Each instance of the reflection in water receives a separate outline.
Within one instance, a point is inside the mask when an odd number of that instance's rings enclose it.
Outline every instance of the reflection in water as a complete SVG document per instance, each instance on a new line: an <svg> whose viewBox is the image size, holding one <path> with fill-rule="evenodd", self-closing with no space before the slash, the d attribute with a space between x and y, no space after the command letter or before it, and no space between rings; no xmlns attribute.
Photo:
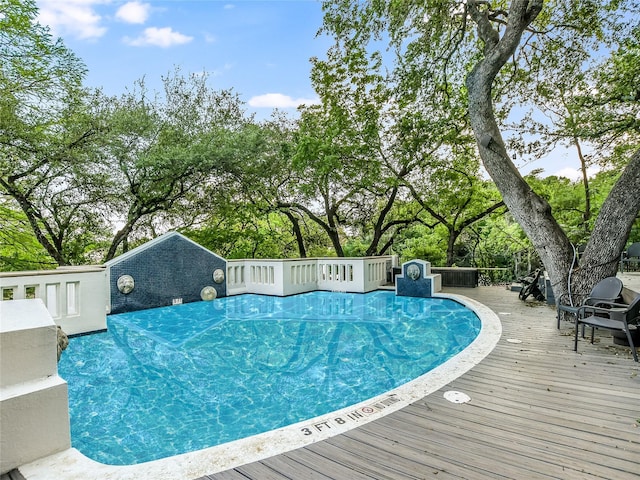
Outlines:
<svg viewBox="0 0 640 480"><path fill-rule="evenodd" d="M473 313L452 300L398 297L392 292L353 294L314 293L287 297L245 295L108 317L108 333L72 339L60 363L61 375L69 381L73 446L97 461L116 464L137 463L223 443L314 417L373 397L420 376L465 348L478 335L480 322Z"/></svg>

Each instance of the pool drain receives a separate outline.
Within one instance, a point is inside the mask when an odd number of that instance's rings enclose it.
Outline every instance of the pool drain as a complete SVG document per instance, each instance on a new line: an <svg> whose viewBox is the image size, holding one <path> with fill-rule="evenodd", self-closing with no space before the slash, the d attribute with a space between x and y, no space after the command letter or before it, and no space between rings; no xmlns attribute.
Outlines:
<svg viewBox="0 0 640 480"><path fill-rule="evenodd" d="M450 402L459 404L468 402L472 399L468 395L462 392L456 391L448 391L444 393L444 398Z"/></svg>

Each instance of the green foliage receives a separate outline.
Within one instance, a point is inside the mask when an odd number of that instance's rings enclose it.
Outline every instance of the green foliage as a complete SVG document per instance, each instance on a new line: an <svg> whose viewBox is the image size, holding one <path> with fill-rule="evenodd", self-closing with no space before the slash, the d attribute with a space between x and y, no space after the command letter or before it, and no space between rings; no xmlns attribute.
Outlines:
<svg viewBox="0 0 640 480"><path fill-rule="evenodd" d="M38 270L54 268L58 265L46 252L35 238L25 215L16 208L0 199L0 217L2 221L2 227L0 231L0 271Z"/></svg>
<svg viewBox="0 0 640 480"><path fill-rule="evenodd" d="M36 23L37 10L33 1L4 1L0 7L0 135L0 195L10 198L19 206L39 243L58 264L81 263L87 261L86 246L103 233L101 213L95 205L96 196L107 178L96 158L96 152L92 143L100 130L98 115L86 103L87 94L82 88L81 81L85 72L83 63L58 40L54 41L46 28Z"/></svg>
<svg viewBox="0 0 640 480"><path fill-rule="evenodd" d="M228 211L216 219L210 218L205 226L194 229L183 229L182 233L198 243L226 258L232 259L255 258L299 258L299 252L288 221L284 216L275 212L267 215L258 215L254 210L238 207ZM306 236L312 256L327 256L331 249L328 245L323 245L313 242L313 232L307 232Z"/></svg>
<svg viewBox="0 0 640 480"><path fill-rule="evenodd" d="M591 72L593 89L576 96L575 101L576 106L581 108L580 134L602 145L611 146L614 153L613 159L620 158L620 154L626 156L640 146L640 88L638 80L640 76L640 26L636 20L629 33L625 34L624 30L619 32L621 40L616 49L602 62L596 65Z"/></svg>
<svg viewBox="0 0 640 480"><path fill-rule="evenodd" d="M503 281L514 280L527 274L541 264L539 257L530 241L520 227L509 214L501 216L488 218L473 227L473 236L468 240L475 246L473 250L473 265L482 268L508 268L509 275L503 274Z"/></svg>
<svg viewBox="0 0 640 480"><path fill-rule="evenodd" d="M431 262L432 266L445 266L446 262L447 230L441 227L431 228L422 225L415 225L400 233L394 244L394 253L398 254L402 263L412 259L421 259Z"/></svg>
<svg viewBox="0 0 640 480"><path fill-rule="evenodd" d="M393 58L388 79L396 84L394 103L410 111L424 113L425 118L448 118L461 137L444 135L446 147L464 145L463 134L469 132L466 110L473 123L473 129L484 164L514 216L532 239L554 277L554 283L564 285L570 255L569 240L560 224L577 231L570 234L577 240L590 237L606 251L605 256L615 257L630 218L637 214L636 188L638 173L637 153L626 159L626 171L619 179L620 192L599 206L585 176L583 185L563 184L563 194L552 191L559 181L532 182L541 195L533 194L516 169L502 139L502 130L508 127L519 129L522 136L509 145L534 158L563 143L576 146L583 171L597 163L605 165L611 151L621 155L625 137L634 137L633 126L621 127L623 119L638 118L632 105L617 106L608 94L616 89L595 80L603 65L593 61L594 57L624 44L625 51L614 54L622 76L614 81L630 96L626 79L637 79L633 52L634 36L629 35L628 19L637 25L636 1L570 2L448 2L328 0L323 3L326 14L323 29L336 38L336 45L343 49L343 64L348 65L351 58L385 44L391 46ZM435 209L412 181L412 194L430 215L449 228L449 263L456 248L454 242L470 242L483 226L478 217L466 232L454 226L459 219L452 211L465 205L466 190L458 185L431 197L440 202ZM432 179L450 186L453 179L445 170L432 167L443 158L435 147L429 152L429 167L423 176L430 188ZM510 113L517 115L529 105L533 108L524 124L510 126ZM596 97L599 108L586 109L587 101L577 102L579 96ZM591 156L584 155L581 146L588 137ZM440 104L456 112L451 118L439 109ZM601 247L586 252L593 262L605 266L592 254ZM424 135L416 144L434 146ZM604 243L609 235L617 235L614 242ZM599 221L591 214L605 212ZM541 113L549 118L540 120Z"/></svg>
<svg viewBox="0 0 640 480"><path fill-rule="evenodd" d="M56 264L100 262L170 229L180 229L192 239L227 258L399 254L403 261L418 257L437 265L501 266L521 271L539 261L531 243L510 215L505 215L496 185L482 177L475 138L469 124L466 74L484 53L471 12L479 8L501 34L507 21L509 2L465 3L446 1L326 1L324 31L336 38L325 59L314 58L311 79L323 103L302 108L297 122L276 112L270 120L258 123L244 113L242 104L232 91L212 91L204 75L183 75L178 69L163 78L163 92L149 92L142 80L121 96L109 97L82 89L83 64L36 22L37 9L33 1L4 0L0 5L0 211L3 223L0 269L37 268ZM597 215L629 157L638 148L639 27L618 16L631 2L547 2L519 49L497 77L492 90L499 125L517 131L510 145L525 156L537 157L558 145L586 145L582 167L600 165L604 169L588 182L578 183L555 177L527 176L528 185L550 204L554 216L574 245L585 242L593 231ZM509 125L513 109L532 108L522 123ZM591 61L595 51L610 53L603 61ZM640 240L638 219L629 240Z"/></svg>
<svg viewBox="0 0 640 480"><path fill-rule="evenodd" d="M46 115L46 110L59 105L59 94L72 88L78 88L85 73L85 68L81 61L70 51L66 48L60 39L53 40L47 28L36 22L37 8L34 0L3 0L0 6L0 88L3 103L10 99L19 100L19 108L28 108L31 115Z"/></svg>
<svg viewBox="0 0 640 480"><path fill-rule="evenodd" d="M235 162L237 133L244 123L244 117L238 97L229 91L214 91L208 85L206 75L192 75L185 77L178 70L163 78L164 95L149 93L142 79L133 91L118 97L102 100L107 107L108 134L104 136L104 150L107 163L111 166L114 185L110 198L122 226L116 233L106 254L106 260L114 257L118 248L136 236L155 229L154 225L177 228L197 221L202 214L201 210L210 205L206 197L206 188L219 187L220 178L216 174L226 175L225 168Z"/></svg>
<svg viewBox="0 0 640 480"><path fill-rule="evenodd" d="M562 226L573 245L584 245L589 239L601 207L621 174L618 170L609 169L597 173L590 181L590 187L592 206L592 215L585 223L584 212L584 200L585 192L580 181L575 182L563 177L552 176L541 178L538 171L526 177L528 182L536 192L548 201L552 209L554 216ZM629 238L631 243L633 238L638 238L640 222L639 218Z"/></svg>

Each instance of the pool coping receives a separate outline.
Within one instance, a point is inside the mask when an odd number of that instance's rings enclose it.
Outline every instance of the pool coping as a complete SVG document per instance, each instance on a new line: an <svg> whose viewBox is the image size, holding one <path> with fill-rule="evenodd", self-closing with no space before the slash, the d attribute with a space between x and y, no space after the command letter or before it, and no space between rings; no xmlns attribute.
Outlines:
<svg viewBox="0 0 640 480"><path fill-rule="evenodd" d="M439 293L433 297L454 299L474 311L481 321L481 332L467 348L443 364L421 376L388 392L342 409L268 432L200 450L130 466L115 466L102 464L88 458L74 448L49 456L19 467L20 472L28 480L43 480L53 478L60 480L79 480L104 479L123 480L149 478L156 480L194 479L240 466L300 448L345 432L399 410L440 389L472 368L485 358L495 347L502 333L502 326L497 314L483 304L467 297L459 295Z"/></svg>

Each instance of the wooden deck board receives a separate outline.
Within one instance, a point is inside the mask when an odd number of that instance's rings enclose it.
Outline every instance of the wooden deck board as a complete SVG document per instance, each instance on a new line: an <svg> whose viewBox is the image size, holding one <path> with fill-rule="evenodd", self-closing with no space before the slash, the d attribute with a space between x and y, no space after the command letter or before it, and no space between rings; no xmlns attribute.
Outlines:
<svg viewBox="0 0 640 480"><path fill-rule="evenodd" d="M516 294L501 287L480 287L473 289L446 289L480 301L498 313L503 324L503 336L492 353L474 368L442 389L397 412L348 432L300 449L227 471L202 477L209 480L360 479L392 480L433 478L446 479L596 479L637 480L640 476L640 366L633 362L628 348L614 345L606 332L597 331L597 342L591 345L587 339L580 339L577 353L573 351L573 324L561 322L561 330L556 329L555 310L546 304L519 301ZM469 404L453 404L442 398L445 390L461 390L471 397ZM511 343L506 339L517 339L522 343Z"/></svg>
<svg viewBox="0 0 640 480"><path fill-rule="evenodd" d="M529 464L532 469L537 470L539 461L555 464L563 468L579 468L583 461L602 463L614 458L628 469L632 469L638 457L638 452L627 452L620 448L610 448L600 453L591 451L586 458L581 453L581 449L592 448L592 443L589 438L578 439L557 433L553 435L544 429L550 425L545 423L537 430L529 430L518 425L511 426L513 419L509 418L509 426L495 427L497 419L485 418L484 413L472 409L466 417L457 414L454 421L439 421L437 431L450 432L442 441L449 447L467 442L490 445L497 450L507 453L517 453L519 465ZM399 434L413 425L434 428L434 421L426 418L419 422L414 414L405 419L406 424L397 430Z"/></svg>
<svg viewBox="0 0 640 480"><path fill-rule="evenodd" d="M387 465L384 460L386 454L372 460L361 454L358 441L350 437L336 439L335 444L332 442L327 442L316 449L316 445L311 445L308 450L312 451L317 455L322 457L331 462L337 462L351 471L355 463L354 459L359 459L357 463L360 469L362 474L369 478L381 479L382 478L397 478L397 471L393 469L393 465ZM439 470L433 461L429 464L422 464L423 470ZM441 478L449 478L456 479L461 477L449 474ZM383 475L383 470L390 469L393 475ZM341 478L352 478L347 475ZM378 466L382 463L382 467Z"/></svg>
<svg viewBox="0 0 640 480"><path fill-rule="evenodd" d="M548 417L532 423L529 418L523 418L512 414L507 421L502 421L499 425L499 430L496 426L505 417L500 412L484 410L480 412L475 409L469 409L465 412L457 412L455 417L446 417L450 412L429 404L430 413L426 420L433 427L433 416L439 416L437 421L441 429L457 429L462 422L467 426L486 429L501 431L514 436L514 441L520 442L527 438L543 442L545 446L549 444L554 444L561 448L565 446L585 448L603 437L608 441L603 444L603 448L610 448L610 439L615 437L619 440L608 454L613 457L624 458L639 458L635 455L640 455L637 445L633 443L634 438L624 438L617 432L606 432L602 428L596 436L589 432L584 430L584 425L559 426L554 418ZM418 425L422 419L411 416L409 421ZM398 415L396 420L405 421L402 415ZM588 422L587 427L592 426L593 422ZM615 435L607 435L603 433L612 433Z"/></svg>
<svg viewBox="0 0 640 480"><path fill-rule="evenodd" d="M424 430L430 431L428 436L408 435L407 430L412 424L407 424L404 429L393 433L396 439L402 437L401 441L394 441L394 454L401 456L406 455L406 451L420 452L422 457L439 458L443 463L443 470L452 471L454 470L462 476L496 478L494 470L495 456L501 454L489 436L482 436L474 448L468 448L468 443L472 441L476 442L479 439L469 436L469 429L444 432L437 428L432 427ZM509 465L509 460L503 463L501 475L507 476L508 471L518 471L522 478L533 479L549 478L546 474L538 473L536 461L525 457L519 457L517 465ZM356 435L373 434L365 428L362 432L357 432ZM389 435L389 431L378 431L379 434ZM380 444L378 439L375 444ZM473 476L469 472L474 472Z"/></svg>
<svg viewBox="0 0 640 480"><path fill-rule="evenodd" d="M315 468L319 472L331 471L332 475L341 476L341 478L349 478L349 480L370 480L376 478L364 472L358 472L340 462L333 456L329 457L318 454L311 450L304 451L296 450L286 454L287 457L293 460L307 462Z"/></svg>

